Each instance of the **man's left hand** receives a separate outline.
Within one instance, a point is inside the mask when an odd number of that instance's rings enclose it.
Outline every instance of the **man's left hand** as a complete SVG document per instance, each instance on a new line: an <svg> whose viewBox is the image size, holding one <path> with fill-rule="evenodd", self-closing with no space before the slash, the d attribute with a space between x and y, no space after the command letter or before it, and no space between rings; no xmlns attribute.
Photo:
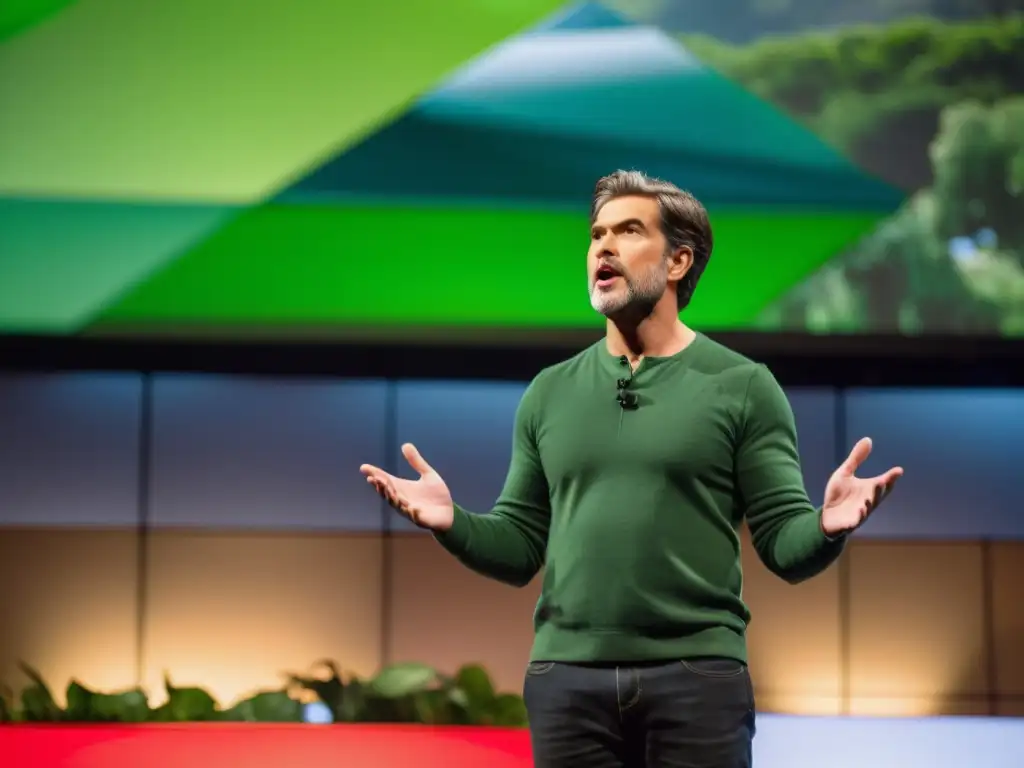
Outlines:
<svg viewBox="0 0 1024 768"><path fill-rule="evenodd" d="M828 537L835 537L851 532L860 526L891 491L895 483L903 474L902 467L893 467L882 474L868 478L857 478L855 472L871 453L872 443L871 438L861 438L854 447L849 456L832 475L826 487L821 519L822 530Z"/></svg>

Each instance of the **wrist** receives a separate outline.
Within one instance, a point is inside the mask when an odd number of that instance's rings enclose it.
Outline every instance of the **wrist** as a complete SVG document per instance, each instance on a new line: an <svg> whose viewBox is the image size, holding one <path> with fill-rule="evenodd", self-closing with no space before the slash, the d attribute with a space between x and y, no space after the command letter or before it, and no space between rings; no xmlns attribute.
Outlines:
<svg viewBox="0 0 1024 768"><path fill-rule="evenodd" d="M468 521L466 519L467 513L453 503L451 519L444 524L432 528L431 533L440 541L460 541L467 536L466 526Z"/></svg>
<svg viewBox="0 0 1024 768"><path fill-rule="evenodd" d="M829 531L824 523L823 514L819 512L819 530L826 541L833 542L839 542L844 540L847 536L849 532L844 530L836 531Z"/></svg>
<svg viewBox="0 0 1024 768"><path fill-rule="evenodd" d="M431 529L434 533L442 534L450 531L454 524L455 516L454 505L446 519L435 524Z"/></svg>

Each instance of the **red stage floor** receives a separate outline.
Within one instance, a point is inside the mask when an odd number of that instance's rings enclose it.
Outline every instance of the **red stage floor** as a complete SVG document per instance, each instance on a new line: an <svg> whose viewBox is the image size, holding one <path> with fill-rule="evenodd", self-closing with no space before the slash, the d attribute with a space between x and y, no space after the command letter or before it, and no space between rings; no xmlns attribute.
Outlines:
<svg viewBox="0 0 1024 768"><path fill-rule="evenodd" d="M530 768L531 762L528 731L480 728L433 728L422 726L208 725L126 726L0 726L0 764L5 768L278 768L296 766L342 766L354 768Z"/></svg>

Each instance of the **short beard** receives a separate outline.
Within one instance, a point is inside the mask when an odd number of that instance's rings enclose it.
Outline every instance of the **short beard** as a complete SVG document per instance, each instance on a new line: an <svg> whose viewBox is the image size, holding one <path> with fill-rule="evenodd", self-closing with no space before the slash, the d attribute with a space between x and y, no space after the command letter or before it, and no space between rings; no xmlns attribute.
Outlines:
<svg viewBox="0 0 1024 768"><path fill-rule="evenodd" d="M599 313L609 318L627 315L648 315L664 294L668 284L668 264L667 260L635 277L620 275L626 284L626 291L622 294L610 294L599 292L593 283L590 292L591 305Z"/></svg>

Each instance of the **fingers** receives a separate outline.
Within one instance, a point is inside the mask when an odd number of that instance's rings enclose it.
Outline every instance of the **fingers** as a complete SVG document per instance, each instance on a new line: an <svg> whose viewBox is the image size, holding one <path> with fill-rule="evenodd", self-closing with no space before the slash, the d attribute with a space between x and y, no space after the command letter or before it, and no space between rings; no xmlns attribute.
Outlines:
<svg viewBox="0 0 1024 768"><path fill-rule="evenodd" d="M387 473L374 474L367 475L367 482L383 497L391 503L397 499L398 495L394 485Z"/></svg>
<svg viewBox="0 0 1024 768"><path fill-rule="evenodd" d="M891 488L899 478L903 476L904 471L902 467L894 467L877 477L875 481L880 484Z"/></svg>
<svg viewBox="0 0 1024 768"><path fill-rule="evenodd" d="M881 493L879 501L887 497L892 491L898 479L902 473L895 475L880 485Z"/></svg>
<svg viewBox="0 0 1024 768"><path fill-rule="evenodd" d="M900 467L894 467L886 472L870 480L874 487L875 506L879 503L891 493L897 481L903 474L903 469Z"/></svg>
<svg viewBox="0 0 1024 768"><path fill-rule="evenodd" d="M388 474L383 470L373 465L367 464L362 464L360 467L360 472L369 479L373 477L382 477Z"/></svg>
<svg viewBox="0 0 1024 768"><path fill-rule="evenodd" d="M399 490L394 477L387 473L371 465L362 465L361 470L366 477L367 481L384 500L393 508L416 524L420 525L419 512Z"/></svg>
<svg viewBox="0 0 1024 768"><path fill-rule="evenodd" d="M873 494L866 504L866 513L869 514L878 506L886 494L887 492L885 485L875 485Z"/></svg>
<svg viewBox="0 0 1024 768"><path fill-rule="evenodd" d="M378 493L384 496L393 491L393 479L391 475L383 470L372 465L365 464L360 466L360 471L366 478L368 483L375 488Z"/></svg>
<svg viewBox="0 0 1024 768"><path fill-rule="evenodd" d="M865 500L862 512L865 516L871 513L892 491L898 479L902 476L903 472L902 468L896 467L868 481L872 489L871 496Z"/></svg>
<svg viewBox="0 0 1024 768"><path fill-rule="evenodd" d="M397 493L394 482L394 478L390 474L379 468L369 464L365 464L360 466L360 472L366 477L367 481L379 494L387 499L390 503L397 498Z"/></svg>
<svg viewBox="0 0 1024 768"><path fill-rule="evenodd" d="M846 475L853 475L862 463L867 459L871 452L872 448L872 438L864 437L857 442L849 455L840 468Z"/></svg>
<svg viewBox="0 0 1024 768"><path fill-rule="evenodd" d="M367 481L386 502L397 511L407 517L415 523L419 525L419 515L417 510L413 507L405 496L399 492L392 478L386 475L382 476L367 476Z"/></svg>
<svg viewBox="0 0 1024 768"><path fill-rule="evenodd" d="M366 478L368 483L370 484L382 495L395 492L394 482L395 478L391 475L378 467L368 464L360 465L360 471Z"/></svg>
<svg viewBox="0 0 1024 768"><path fill-rule="evenodd" d="M432 468L423 458L413 444L409 443L404 443L401 448L402 453L410 465L418 474L423 475L433 472Z"/></svg>
<svg viewBox="0 0 1024 768"><path fill-rule="evenodd" d="M406 481L401 481L389 473L373 465L363 463L360 467L360 472L366 477L367 481L384 500L397 511L419 525L419 512L399 490ZM413 446L407 444L402 447L403 453L412 465L421 475L432 471Z"/></svg>

